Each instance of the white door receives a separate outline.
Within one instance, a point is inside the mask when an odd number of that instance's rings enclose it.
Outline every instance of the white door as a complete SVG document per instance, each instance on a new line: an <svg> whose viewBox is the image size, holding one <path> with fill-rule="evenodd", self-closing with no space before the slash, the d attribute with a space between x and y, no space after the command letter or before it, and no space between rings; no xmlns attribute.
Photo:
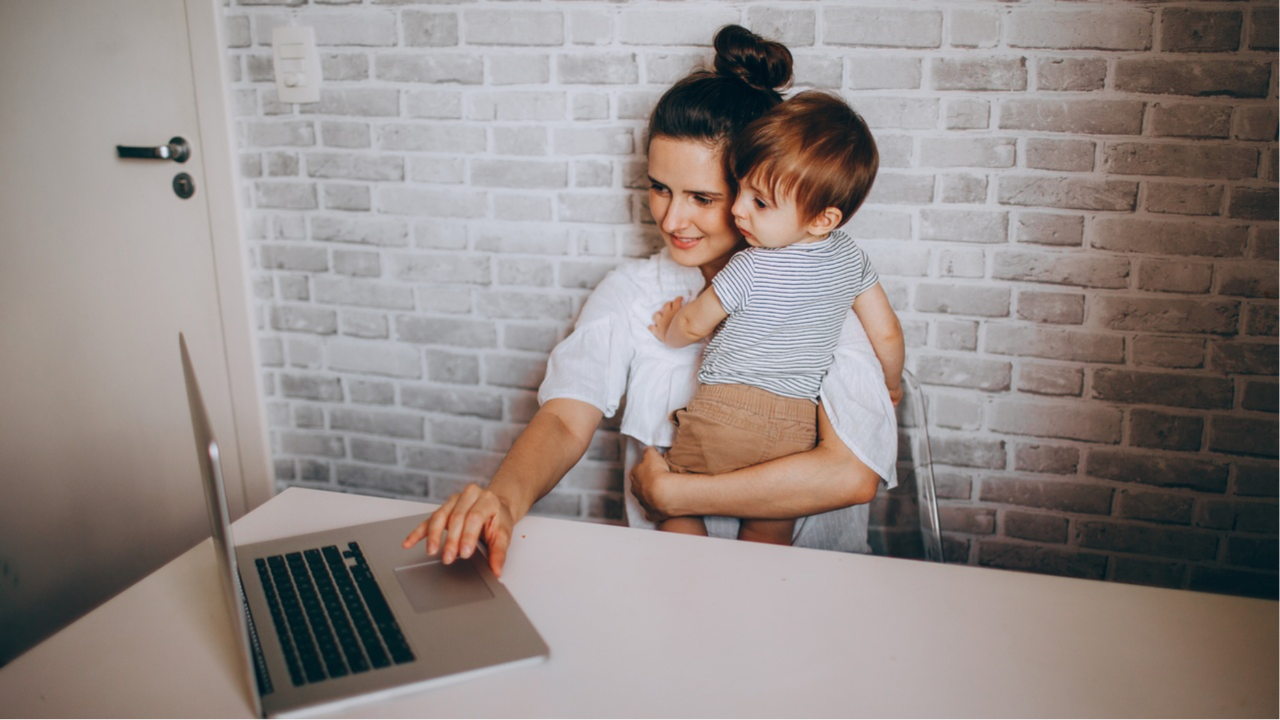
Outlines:
<svg viewBox="0 0 1280 720"><path fill-rule="evenodd" d="M208 536L178 348L178 332L185 331L221 443L229 478L229 500L240 514L246 502L234 425L223 317L210 226L210 198L193 75L187 4L173 0L3 0L0 4L0 338L0 627L0 664ZM116 146L161 146L179 135L193 147L189 161L119 159ZM189 175L196 193L183 200L172 187L179 172Z"/></svg>

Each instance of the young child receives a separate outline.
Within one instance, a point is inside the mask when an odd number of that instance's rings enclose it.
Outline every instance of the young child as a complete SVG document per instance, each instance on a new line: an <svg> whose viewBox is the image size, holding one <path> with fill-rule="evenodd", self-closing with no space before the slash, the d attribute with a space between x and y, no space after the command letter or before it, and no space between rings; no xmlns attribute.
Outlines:
<svg viewBox="0 0 1280 720"><path fill-rule="evenodd" d="M840 228L857 211L872 186L879 164L874 140L863 120L843 101L826 93L803 92L782 103L748 126L727 151L726 165L740 187L731 212L749 247L735 254L698 297L685 305L681 297L667 303L655 316L651 330L670 347L683 347L718 331L707 347L698 376L699 389L687 407L673 414L678 429L667 460L675 472L722 473L809 449L816 443L817 403L822 380L833 360L845 317L851 305L867 332L882 367L891 401L899 402L904 349L901 326L863 251ZM738 539L790 545L795 521L744 517ZM706 535L702 517L676 517L659 524L661 530Z"/></svg>

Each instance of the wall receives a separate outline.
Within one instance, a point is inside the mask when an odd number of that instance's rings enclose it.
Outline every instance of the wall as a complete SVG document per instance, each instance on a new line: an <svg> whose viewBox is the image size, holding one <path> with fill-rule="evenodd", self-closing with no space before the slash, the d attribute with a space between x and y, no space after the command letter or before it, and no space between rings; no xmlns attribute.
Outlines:
<svg viewBox="0 0 1280 720"><path fill-rule="evenodd" d="M907 331L909 361L927 395L949 561L1090 578L1275 597L1277 592L1277 2L730 2L230 0L227 19L265 383L278 482L439 501L468 480L486 478L532 411L547 352L566 332L591 287L618 261L651 253L660 245L645 207L643 135L647 115L662 89L709 58L709 40L719 26L735 21L788 44L796 53L798 86L837 90L863 113L876 132L883 166L870 202L850 226L874 259ZM581 465L536 511L606 522L620 517L618 433L606 424ZM316 27L326 81L319 104L281 105L272 84L270 28L288 22ZM901 528L915 522L894 496L873 506L881 552L913 554Z"/></svg>

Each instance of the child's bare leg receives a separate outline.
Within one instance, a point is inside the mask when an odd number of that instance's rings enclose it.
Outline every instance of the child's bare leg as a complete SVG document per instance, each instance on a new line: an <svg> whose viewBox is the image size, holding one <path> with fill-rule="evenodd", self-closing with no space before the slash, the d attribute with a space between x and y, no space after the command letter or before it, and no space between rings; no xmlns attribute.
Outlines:
<svg viewBox="0 0 1280 720"><path fill-rule="evenodd" d="M707 536L708 534L704 520L700 517L694 516L687 516L683 517L676 517L670 518L657 524L658 529L662 531L694 535Z"/></svg>
<svg viewBox="0 0 1280 720"><path fill-rule="evenodd" d="M780 520L744 519L741 523L738 538L740 540L784 545L788 545L792 543L795 520Z"/></svg>

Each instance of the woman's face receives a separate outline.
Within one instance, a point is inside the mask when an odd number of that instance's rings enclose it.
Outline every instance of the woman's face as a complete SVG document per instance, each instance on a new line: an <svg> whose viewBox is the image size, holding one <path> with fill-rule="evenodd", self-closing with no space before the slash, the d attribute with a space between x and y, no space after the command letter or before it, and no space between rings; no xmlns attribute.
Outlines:
<svg viewBox="0 0 1280 720"><path fill-rule="evenodd" d="M651 211L673 260L684 266L701 268L708 278L721 268L741 242L741 236L735 225L731 211L734 198L724 175L720 151L694 140L678 140L663 136L655 136L650 140L648 173L650 182L649 198Z"/></svg>

